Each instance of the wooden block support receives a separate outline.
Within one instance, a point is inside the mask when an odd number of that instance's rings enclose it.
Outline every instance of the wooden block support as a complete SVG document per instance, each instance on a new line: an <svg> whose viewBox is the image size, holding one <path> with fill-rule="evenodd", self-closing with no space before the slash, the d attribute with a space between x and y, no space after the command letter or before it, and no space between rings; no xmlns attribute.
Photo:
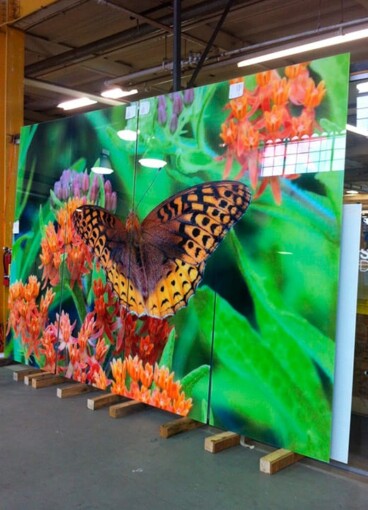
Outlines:
<svg viewBox="0 0 368 510"><path fill-rule="evenodd" d="M240 444L240 435L232 432L224 432L205 438L205 450L212 453L217 453L223 450Z"/></svg>
<svg viewBox="0 0 368 510"><path fill-rule="evenodd" d="M298 461L304 456L297 454L285 449L279 449L265 456L260 459L260 471L267 474L273 474Z"/></svg>
<svg viewBox="0 0 368 510"><path fill-rule="evenodd" d="M88 384L79 383L75 383L70 385L59 388L57 388L57 397L60 398L64 398L71 397L82 394L83 393L94 391L95 389L94 387Z"/></svg>
<svg viewBox="0 0 368 510"><path fill-rule="evenodd" d="M87 408L91 410L96 410L105 407L111 406L111 405L121 401L123 399L120 396L112 393L108 393L106 394L100 395L96 397L87 399Z"/></svg>
<svg viewBox="0 0 368 510"><path fill-rule="evenodd" d="M109 413L110 417L115 418L119 418L142 410L146 407L143 403L133 400L129 400L129 401L110 406Z"/></svg>
<svg viewBox="0 0 368 510"><path fill-rule="evenodd" d="M17 370L13 371L13 380L16 381L20 382L24 382L24 378L32 374L39 374L43 372L41 369L29 368L24 368L21 370Z"/></svg>
<svg viewBox="0 0 368 510"><path fill-rule="evenodd" d="M60 376L51 374L49 377L35 378L32 379L32 388L37 389L48 387L60 384L63 382L67 382L65 381L67 380Z"/></svg>
<svg viewBox="0 0 368 510"><path fill-rule="evenodd" d="M36 373L32 372L31 374L25 376L24 379L24 384L30 386L32 385L32 380L35 379L53 377L51 376L55 375L49 372L41 371Z"/></svg>
<svg viewBox="0 0 368 510"><path fill-rule="evenodd" d="M172 421L167 423L160 426L160 436L163 438L168 438L179 433L197 428L203 425L203 424L187 417L183 417Z"/></svg>

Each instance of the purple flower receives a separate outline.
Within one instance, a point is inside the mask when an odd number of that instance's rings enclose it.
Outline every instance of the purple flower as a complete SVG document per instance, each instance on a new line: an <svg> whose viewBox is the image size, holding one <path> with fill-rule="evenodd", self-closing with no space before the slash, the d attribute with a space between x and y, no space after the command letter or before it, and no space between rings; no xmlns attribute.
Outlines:
<svg viewBox="0 0 368 510"><path fill-rule="evenodd" d="M175 132L178 126L178 116L174 114L173 114L170 121L170 132L173 133Z"/></svg>
<svg viewBox="0 0 368 510"><path fill-rule="evenodd" d="M96 203L98 198L99 192L99 180L96 174L93 179L91 188L90 193L90 197L91 201Z"/></svg>
<svg viewBox="0 0 368 510"><path fill-rule="evenodd" d="M193 103L194 99L194 90L195 89L191 88L183 91L183 97L184 103L185 105L189 105Z"/></svg>
<svg viewBox="0 0 368 510"><path fill-rule="evenodd" d="M81 187L83 192L86 193L88 192L89 188L89 177L87 173L88 172L83 172L85 173L81 174Z"/></svg>
<svg viewBox="0 0 368 510"><path fill-rule="evenodd" d="M106 195L112 193L112 186L110 181L108 180L107 180L104 185L104 187Z"/></svg>
<svg viewBox="0 0 368 510"><path fill-rule="evenodd" d="M54 192L57 198L60 199L62 198L61 188L61 184L60 181L57 181L54 186Z"/></svg>
<svg viewBox="0 0 368 510"><path fill-rule="evenodd" d="M173 94L173 114L179 116L183 109L183 100L180 92L178 92Z"/></svg>

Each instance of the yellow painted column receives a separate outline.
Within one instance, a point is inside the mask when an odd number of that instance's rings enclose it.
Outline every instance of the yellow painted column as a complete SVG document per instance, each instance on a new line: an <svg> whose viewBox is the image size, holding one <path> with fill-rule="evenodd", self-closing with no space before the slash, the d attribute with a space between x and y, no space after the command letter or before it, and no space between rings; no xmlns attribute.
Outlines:
<svg viewBox="0 0 368 510"><path fill-rule="evenodd" d="M0 242L1 258L3 254L3 246L11 247L14 216L17 169L18 147L14 142L14 137L19 135L23 121L24 83L24 34L18 30L12 28L7 25L2 25L0 29ZM0 326L5 332L6 324L8 290L3 284L3 263L1 259L0 268Z"/></svg>

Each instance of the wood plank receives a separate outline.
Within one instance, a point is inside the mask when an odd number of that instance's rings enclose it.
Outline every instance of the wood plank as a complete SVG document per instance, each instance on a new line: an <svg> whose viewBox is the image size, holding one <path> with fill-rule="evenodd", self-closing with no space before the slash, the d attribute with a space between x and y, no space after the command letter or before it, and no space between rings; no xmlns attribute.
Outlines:
<svg viewBox="0 0 368 510"><path fill-rule="evenodd" d="M31 368L25 368L21 370L17 370L13 371L13 380L19 382L24 382L24 378L32 374L39 374L43 372L41 369L38 369L30 367Z"/></svg>
<svg viewBox="0 0 368 510"><path fill-rule="evenodd" d="M48 377L34 378L32 380L32 388L37 389L53 386L67 381L68 380L58 375L53 375L52 373L52 375Z"/></svg>
<svg viewBox="0 0 368 510"><path fill-rule="evenodd" d="M108 393L106 394L100 395L93 398L91 398L87 399L87 408L91 410L96 410L101 408L110 406L113 404L120 402L124 398L120 396L112 393Z"/></svg>
<svg viewBox="0 0 368 510"><path fill-rule="evenodd" d="M223 450L240 444L240 435L232 432L224 432L205 438L205 450L212 453L217 453Z"/></svg>
<svg viewBox="0 0 368 510"><path fill-rule="evenodd" d="M75 396L83 393L95 391L95 389L92 385L88 384L80 383L75 383L70 385L59 388L57 388L57 397L60 398L66 398Z"/></svg>
<svg viewBox="0 0 368 510"><path fill-rule="evenodd" d="M24 384L30 386L32 385L32 380L34 379L43 378L47 378L52 376L55 375L49 372L42 371L36 373L32 372L31 374L25 376L24 379Z"/></svg>
<svg viewBox="0 0 368 510"><path fill-rule="evenodd" d="M296 462L300 460L303 456L290 451L285 449L279 449L265 456L260 459L260 471L267 474L273 474Z"/></svg>
<svg viewBox="0 0 368 510"><path fill-rule="evenodd" d="M168 438L172 436L182 432L187 431L203 426L202 423L187 417L183 417L178 419L177 419L167 423L160 426L160 436L163 438Z"/></svg>
<svg viewBox="0 0 368 510"><path fill-rule="evenodd" d="M109 413L110 417L115 418L120 418L144 409L146 407L143 403L133 400L129 400L129 401L110 406Z"/></svg>

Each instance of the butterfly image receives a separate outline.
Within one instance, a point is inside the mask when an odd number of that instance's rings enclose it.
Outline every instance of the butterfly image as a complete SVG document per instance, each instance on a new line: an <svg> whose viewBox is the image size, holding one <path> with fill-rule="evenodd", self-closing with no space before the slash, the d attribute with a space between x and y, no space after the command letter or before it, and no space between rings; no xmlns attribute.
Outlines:
<svg viewBox="0 0 368 510"><path fill-rule="evenodd" d="M137 315L164 318L172 315L187 304L202 279L207 259L216 249L226 234L244 214L250 202L250 193L246 185L236 181L225 180L200 184L186 189L165 200L154 208L141 223L135 212L130 212L125 224L115 215L98 206L84 205L75 210L73 214L73 224L79 236L90 247L104 269L109 280L123 305L131 312Z"/></svg>

